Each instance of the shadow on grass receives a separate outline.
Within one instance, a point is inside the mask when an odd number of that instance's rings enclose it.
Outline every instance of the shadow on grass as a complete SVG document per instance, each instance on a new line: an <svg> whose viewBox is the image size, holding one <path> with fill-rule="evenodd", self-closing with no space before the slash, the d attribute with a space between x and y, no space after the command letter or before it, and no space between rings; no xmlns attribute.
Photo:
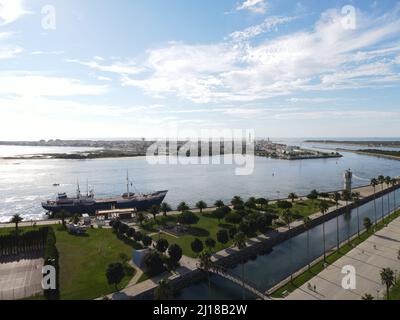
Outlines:
<svg viewBox="0 0 400 320"><path fill-rule="evenodd" d="M188 234L189 234L193 236L200 237L206 237L210 235L209 231L196 227L190 227L189 231L188 229Z"/></svg>

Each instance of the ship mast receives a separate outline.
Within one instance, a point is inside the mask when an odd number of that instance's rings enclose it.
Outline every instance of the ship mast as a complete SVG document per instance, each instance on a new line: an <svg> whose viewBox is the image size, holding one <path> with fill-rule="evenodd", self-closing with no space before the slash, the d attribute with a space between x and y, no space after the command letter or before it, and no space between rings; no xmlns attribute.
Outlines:
<svg viewBox="0 0 400 320"><path fill-rule="evenodd" d="M127 182L127 196L130 196L129 183L129 172L127 168L126 184Z"/></svg>
<svg viewBox="0 0 400 320"><path fill-rule="evenodd" d="M79 199L81 195L80 192L79 180L77 178L77 198Z"/></svg>

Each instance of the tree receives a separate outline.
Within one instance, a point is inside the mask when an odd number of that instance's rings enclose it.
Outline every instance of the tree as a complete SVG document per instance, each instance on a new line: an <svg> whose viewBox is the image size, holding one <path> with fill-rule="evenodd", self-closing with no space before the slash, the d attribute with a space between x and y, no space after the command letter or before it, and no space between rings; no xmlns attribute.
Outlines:
<svg viewBox="0 0 400 320"><path fill-rule="evenodd" d="M211 258L211 254L208 252L202 252L199 256L199 269L203 270L207 274L207 278L209 290L211 289L211 287L209 275L210 271L218 269L214 263Z"/></svg>
<svg viewBox="0 0 400 320"><path fill-rule="evenodd" d="M263 198L259 198L256 200L257 204L258 204L264 207L268 206L269 201L267 199Z"/></svg>
<svg viewBox="0 0 400 320"><path fill-rule="evenodd" d="M235 225L239 224L242 220L242 217L236 212L232 212L228 214L225 219L228 223L231 223Z"/></svg>
<svg viewBox="0 0 400 320"><path fill-rule="evenodd" d="M382 284L386 285L386 292L387 290L386 297L388 301L390 298L390 289L395 283L395 279L394 272L392 269L388 268L383 268L380 273Z"/></svg>
<svg viewBox="0 0 400 320"><path fill-rule="evenodd" d="M291 199L292 203L297 199L298 199L298 198L297 194L292 192L292 194L291 192L288 196L289 199Z"/></svg>
<svg viewBox="0 0 400 320"><path fill-rule="evenodd" d="M125 273L123 265L120 263L112 263L107 267L106 274L107 280L109 285L115 285L115 288L117 292L118 290L118 286L124 277Z"/></svg>
<svg viewBox="0 0 400 320"><path fill-rule="evenodd" d="M121 225L121 221L117 219L115 220L113 220L112 228L116 231L118 231Z"/></svg>
<svg viewBox="0 0 400 320"><path fill-rule="evenodd" d="M319 194L317 190L313 190L309 193L311 194L306 195L308 196L306 197L312 201L316 200L318 198Z"/></svg>
<svg viewBox="0 0 400 320"><path fill-rule="evenodd" d="M164 253L168 248L169 244L167 240L162 238L160 239L156 242L156 250L161 253Z"/></svg>
<svg viewBox="0 0 400 320"><path fill-rule="evenodd" d="M309 217L305 217L303 220L304 227L307 232L307 261L309 261L308 266L309 271L311 267L310 262L310 247L309 236L309 232L311 228L311 219Z"/></svg>
<svg viewBox="0 0 400 320"><path fill-rule="evenodd" d="M194 224L197 224L199 220L199 218L197 215L190 211L185 211L179 215L177 219L179 223L183 224L184 225L188 225L189 227Z"/></svg>
<svg viewBox="0 0 400 320"><path fill-rule="evenodd" d="M180 260L182 256L182 249L179 245L175 244L172 244L168 249L168 254L170 258L174 265L177 265Z"/></svg>
<svg viewBox="0 0 400 320"><path fill-rule="evenodd" d="M374 298L371 294L367 293L365 293L362 297L361 299L364 300L374 300Z"/></svg>
<svg viewBox="0 0 400 320"><path fill-rule="evenodd" d="M141 232L139 231L137 231L133 236L133 237L136 242L142 241L143 236Z"/></svg>
<svg viewBox="0 0 400 320"><path fill-rule="evenodd" d="M198 254L198 253L202 252L204 248L203 243L200 239L197 238L195 239L191 242L191 247L192 251Z"/></svg>
<svg viewBox="0 0 400 320"><path fill-rule="evenodd" d="M395 178L394 177L391 181L392 188L393 187L395 187L398 183L397 179ZM396 199L396 189L393 193L394 197L394 210L398 209L397 208Z"/></svg>
<svg viewBox="0 0 400 320"><path fill-rule="evenodd" d="M238 231L236 227L235 226L231 226L228 231L229 235L229 236L232 240L234 238Z"/></svg>
<svg viewBox="0 0 400 320"><path fill-rule="evenodd" d="M373 196L374 202L374 211L375 225L377 222L377 215L376 198L376 187L379 183L377 179L376 178L372 178L374 179L371 179L370 184L373 188L374 192L373 191L374 198Z"/></svg>
<svg viewBox="0 0 400 320"><path fill-rule="evenodd" d="M145 221L145 217L143 213L144 212L139 212L137 215L137 219L141 227L143 225L143 221Z"/></svg>
<svg viewBox="0 0 400 320"><path fill-rule="evenodd" d="M272 221L273 219L271 215L267 214L260 214L256 219L258 231L262 233L266 233L269 229L270 225L271 227Z"/></svg>
<svg viewBox="0 0 400 320"><path fill-rule="evenodd" d="M357 222L358 238L360 235L360 218L359 213L360 197L360 193L358 192L353 192L352 194L352 198L356 207L357 217Z"/></svg>
<svg viewBox="0 0 400 320"><path fill-rule="evenodd" d="M178 205L177 210L183 213L184 212L189 210L190 209L188 205L184 202L182 202Z"/></svg>
<svg viewBox="0 0 400 320"><path fill-rule="evenodd" d="M387 188L389 188L392 181L392 178L390 176L386 176L385 178L385 182L387 186ZM390 212L390 194L388 191L387 195L388 211L388 215ZM382 197L383 199L383 196Z"/></svg>
<svg viewBox="0 0 400 320"><path fill-rule="evenodd" d="M326 215L325 214L328 210L329 209L329 205L327 201L324 200L320 202L319 207L320 212L321 210L322 215ZM326 246L325 229L325 220L323 223L323 239L324 257L324 261L326 261Z"/></svg>
<svg viewBox="0 0 400 320"><path fill-rule="evenodd" d="M160 207L157 205L153 205L149 210L149 212L153 215L154 221L156 221L156 217L159 213L160 211Z"/></svg>
<svg viewBox="0 0 400 320"><path fill-rule="evenodd" d="M167 216L167 212L170 212L172 210L171 207L168 203L164 202L163 202L160 207L160 211L163 212L164 217L165 216Z"/></svg>
<svg viewBox="0 0 400 320"><path fill-rule="evenodd" d="M221 243L221 244L225 244L228 243L229 239L229 237L228 233L226 229L220 229L217 233L217 241Z"/></svg>
<svg viewBox="0 0 400 320"><path fill-rule="evenodd" d="M133 238L135 234L135 232L136 232L134 228L129 228L127 232L126 231L126 235L130 238Z"/></svg>
<svg viewBox="0 0 400 320"><path fill-rule="evenodd" d="M242 221L239 226L239 230L249 237L253 236L257 230L257 226L256 221L255 221L252 219L247 219L243 221Z"/></svg>
<svg viewBox="0 0 400 320"><path fill-rule="evenodd" d="M256 199L254 197L250 197L245 203L244 205L246 205L244 206L250 209L256 209L257 207L256 203Z"/></svg>
<svg viewBox="0 0 400 320"><path fill-rule="evenodd" d="M378 176L378 181L381 185L382 194L381 201L382 205L381 218L383 222L384 220L384 199L383 192L384 188L385 178L383 175L379 175L381 176Z"/></svg>
<svg viewBox="0 0 400 320"><path fill-rule="evenodd" d="M118 233L121 235L125 234L128 231L129 227L127 224L123 223L121 223L118 229Z"/></svg>
<svg viewBox="0 0 400 320"><path fill-rule="evenodd" d="M364 217L363 224L364 226L367 231L368 232L369 232L371 227L372 227L372 223L370 219L371 218L366 217L365 219Z"/></svg>
<svg viewBox="0 0 400 320"><path fill-rule="evenodd" d="M227 216L225 209L224 211L222 206L221 208L217 208L214 212L214 215L218 220L219 223L221 219L225 218L226 214Z"/></svg>
<svg viewBox="0 0 400 320"><path fill-rule="evenodd" d="M18 224L23 221L23 218L18 214L16 214L11 218L10 223L14 223L15 225L15 230L17 234L18 232Z"/></svg>
<svg viewBox="0 0 400 320"><path fill-rule="evenodd" d="M63 209L61 210L57 213L56 213L55 217L61 219L62 224L65 228L65 218L66 218L71 215L65 210Z"/></svg>
<svg viewBox="0 0 400 320"><path fill-rule="evenodd" d="M145 247L149 247L152 243L153 241L151 237L147 235L144 235L142 238L142 242Z"/></svg>
<svg viewBox="0 0 400 320"><path fill-rule="evenodd" d="M162 259L160 255L157 251L152 250L149 254L144 257L143 262L146 270L149 275L154 276L159 274L164 271L164 267Z"/></svg>
<svg viewBox="0 0 400 320"><path fill-rule="evenodd" d="M216 245L216 241L215 240L211 238L207 238L205 241L205 245L211 252L215 247Z"/></svg>
<svg viewBox="0 0 400 320"><path fill-rule="evenodd" d="M243 205L244 203L241 197L239 196L234 196L231 201L232 206L234 206Z"/></svg>
<svg viewBox="0 0 400 320"><path fill-rule="evenodd" d="M203 209L206 209L207 208L207 204L204 201L200 201L196 203L196 208L200 210L200 214L202 214Z"/></svg>
<svg viewBox="0 0 400 320"><path fill-rule="evenodd" d="M157 287L154 292L154 300L169 300L173 299L173 290L168 279L162 279Z"/></svg>
<svg viewBox="0 0 400 320"><path fill-rule="evenodd" d="M341 198L341 196L339 192L334 192L332 196L332 200L335 202L336 206L336 225L337 243L337 250L339 250L340 245L339 228L339 209L338 211L339 206L339 202Z"/></svg>
<svg viewBox="0 0 400 320"><path fill-rule="evenodd" d="M225 205L223 201L221 200L217 200L214 204L215 207L220 208L224 207Z"/></svg>

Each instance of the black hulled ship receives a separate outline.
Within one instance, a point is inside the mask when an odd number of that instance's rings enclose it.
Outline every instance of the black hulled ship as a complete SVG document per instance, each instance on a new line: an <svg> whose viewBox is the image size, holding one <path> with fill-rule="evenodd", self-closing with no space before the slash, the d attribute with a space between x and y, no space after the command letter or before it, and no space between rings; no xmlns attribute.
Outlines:
<svg viewBox="0 0 400 320"><path fill-rule="evenodd" d="M45 202L42 202L42 207L46 210L53 214L64 210L70 213L76 213L81 214L85 213L93 215L98 211L104 210L125 209L135 209L139 211L144 211L155 205L160 205L163 201L168 191L158 191L146 194L136 193L129 192L131 183L127 174L127 192L119 196L95 199L94 190L87 190L86 194L81 194L78 182L77 193L75 197L70 197L65 193L58 193L56 200L49 200Z"/></svg>

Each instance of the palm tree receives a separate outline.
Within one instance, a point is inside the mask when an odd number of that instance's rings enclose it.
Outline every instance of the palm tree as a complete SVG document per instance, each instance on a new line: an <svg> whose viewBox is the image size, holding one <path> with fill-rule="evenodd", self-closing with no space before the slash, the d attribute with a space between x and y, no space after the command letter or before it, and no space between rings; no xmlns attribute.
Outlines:
<svg viewBox="0 0 400 320"><path fill-rule="evenodd" d="M329 207L329 205L327 201L323 200L324 201L321 201L319 205L319 209L321 212L323 216L324 216L327 211L328 211ZM323 226L323 238L324 256L324 261L326 261L326 247L325 230L325 221L324 219Z"/></svg>
<svg viewBox="0 0 400 320"><path fill-rule="evenodd" d="M373 188L374 192L374 212L375 220L374 222L376 225L377 221L377 216L376 199L376 187L379 183L377 179L376 178L372 178L374 179L371 179L370 184Z"/></svg>
<svg viewBox="0 0 400 320"><path fill-rule="evenodd" d="M231 204L234 206L238 205L243 204L243 201L241 197L239 196L234 196L232 200L231 199Z"/></svg>
<svg viewBox="0 0 400 320"><path fill-rule="evenodd" d="M371 294L367 293L365 293L362 297L361 299L364 300L374 300L374 298Z"/></svg>
<svg viewBox="0 0 400 320"><path fill-rule="evenodd" d="M340 243L339 234L339 209L338 211L339 205L339 201L341 198L341 196L339 192L334 192L332 196L332 198L334 201L336 205L336 223L337 229L336 227L337 235L337 250L339 250Z"/></svg>
<svg viewBox="0 0 400 320"><path fill-rule="evenodd" d="M15 230L17 234L18 232L18 225L23 219L19 214L15 214L11 219L10 222L15 224Z"/></svg>
<svg viewBox="0 0 400 320"><path fill-rule="evenodd" d="M157 213L158 215L160 211L160 207L157 205L153 205L149 210L149 211L153 216L155 222L156 220Z"/></svg>
<svg viewBox="0 0 400 320"><path fill-rule="evenodd" d="M394 272L392 269L388 268L383 268L380 273L382 284L386 285L387 294L386 295L387 300L391 299L390 298L390 289L395 283L395 279Z"/></svg>
<svg viewBox="0 0 400 320"><path fill-rule="evenodd" d="M233 240L234 245L240 250L244 249L246 246L246 235L242 232L238 232L235 236ZM245 295L244 290L245 286L244 277L244 262L242 259L242 292L243 300L245 299Z"/></svg>
<svg viewBox="0 0 400 320"><path fill-rule="evenodd" d="M311 219L308 217L306 217L303 219L304 227L307 231L307 261L309 261L308 266L309 271L311 267L310 262L310 257L309 250L310 252L309 237L309 231L311 228Z"/></svg>
<svg viewBox="0 0 400 320"><path fill-rule="evenodd" d="M351 192L348 190L344 190L342 193L342 197L344 201L345 199L346 205L346 212L345 217L347 224L347 238L348 242L350 242L351 224L351 212L349 206L349 202L351 199Z"/></svg>
<svg viewBox="0 0 400 320"><path fill-rule="evenodd" d="M185 203L187 202L182 202L178 205L177 209L178 211L183 212L189 210L189 206Z"/></svg>
<svg viewBox="0 0 400 320"><path fill-rule="evenodd" d="M158 286L155 290L154 293L154 299L157 300L169 300L173 298L173 290L168 279L161 279Z"/></svg>
<svg viewBox="0 0 400 320"><path fill-rule="evenodd" d="M214 204L215 207L220 208L224 207L225 205L223 201L221 200L217 200Z"/></svg>
<svg viewBox="0 0 400 320"><path fill-rule="evenodd" d="M206 251L203 251L199 256L199 268L205 272L206 272L209 290L211 290L211 286L209 274L210 272L211 271L216 269L216 265L214 263L211 259L211 253Z"/></svg>
<svg viewBox="0 0 400 320"><path fill-rule="evenodd" d="M290 265L290 273L291 283L293 280L293 275L292 270L293 272L292 265L292 244L291 227L290 223L291 223L293 217L292 212L288 209L282 213L282 218L283 220L286 224L288 228L289 236L289 241Z"/></svg>
<svg viewBox="0 0 400 320"><path fill-rule="evenodd" d="M358 236L359 238L360 234L360 224L359 209L360 193L358 192L353 192L352 194L352 198L356 206L357 218Z"/></svg>
<svg viewBox="0 0 400 320"><path fill-rule="evenodd" d="M392 187L395 187L396 186L398 182L397 179L393 178L392 177L391 182ZM395 189L393 193L394 195L394 212L397 208L396 203L396 191Z"/></svg>
<svg viewBox="0 0 400 320"><path fill-rule="evenodd" d="M378 178L378 180L381 185L382 194L381 198L382 202L382 211L381 216L383 222L384 219L384 197L383 192L384 188L385 178L383 175L380 175Z"/></svg>
<svg viewBox="0 0 400 320"><path fill-rule="evenodd" d="M167 212L170 212L172 210L170 205L168 203L164 202L163 202L160 207L161 212L163 212L163 215L166 216L167 216Z"/></svg>
<svg viewBox="0 0 400 320"><path fill-rule="evenodd" d="M390 176L386 176L385 178L385 182L387 186L387 188L389 188L391 183L392 179ZM390 212L390 194L388 191L387 195L388 209L388 215Z"/></svg>
<svg viewBox="0 0 400 320"><path fill-rule="evenodd" d="M207 208L207 204L203 201L200 201L196 203L196 209L197 207L200 211L200 214L202 214L202 210Z"/></svg>
<svg viewBox="0 0 400 320"><path fill-rule="evenodd" d="M291 198L292 203L296 200L294 199L298 199L298 195L297 197L296 193L293 193L293 192L289 194L288 197L290 200Z"/></svg>

